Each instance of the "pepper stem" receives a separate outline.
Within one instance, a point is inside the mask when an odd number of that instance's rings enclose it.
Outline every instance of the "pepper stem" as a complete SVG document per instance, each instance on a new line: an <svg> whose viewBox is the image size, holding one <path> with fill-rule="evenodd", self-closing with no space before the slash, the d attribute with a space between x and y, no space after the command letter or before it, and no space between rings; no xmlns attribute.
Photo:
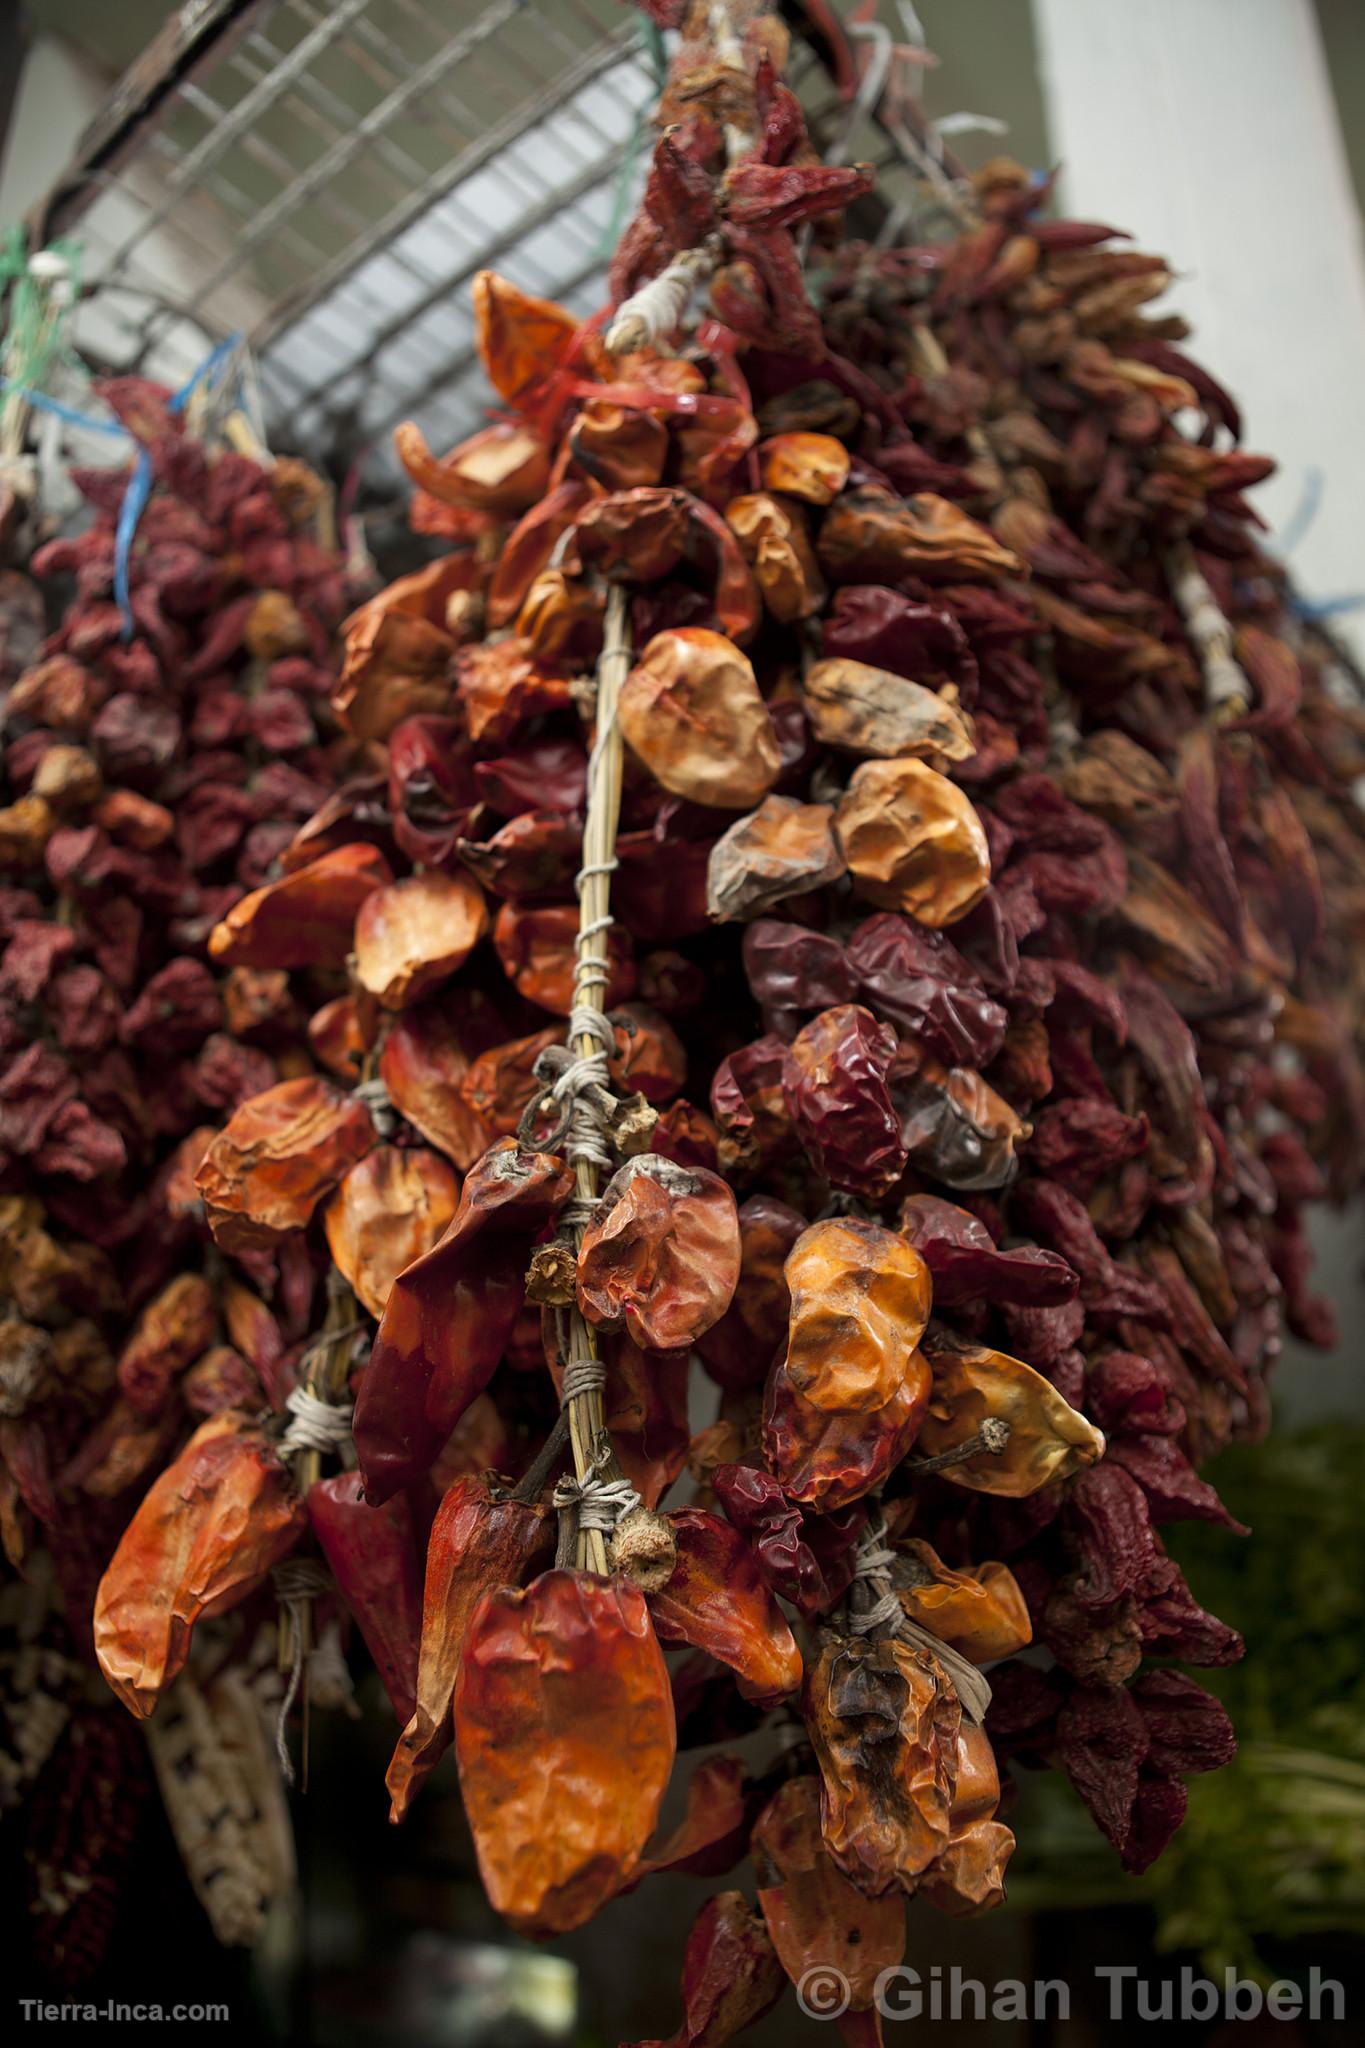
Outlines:
<svg viewBox="0 0 1365 2048"><path fill-rule="evenodd" d="M982 1453L997 1457L1003 1454L1011 1438L1011 1425L1003 1417L987 1417L976 1434L954 1447L931 1457L907 1461L906 1469L916 1476L924 1476L957 1466Z"/></svg>

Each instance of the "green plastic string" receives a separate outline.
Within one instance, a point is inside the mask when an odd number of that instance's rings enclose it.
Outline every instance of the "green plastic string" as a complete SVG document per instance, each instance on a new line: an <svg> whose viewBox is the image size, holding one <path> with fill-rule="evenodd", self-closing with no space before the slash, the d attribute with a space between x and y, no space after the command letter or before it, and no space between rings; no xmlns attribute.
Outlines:
<svg viewBox="0 0 1365 2048"><path fill-rule="evenodd" d="M66 267L59 292L54 289L57 280L33 277L24 229L11 225L0 245L0 285L9 287L9 317L0 357L11 389L3 409L0 445L15 454L26 408L25 391L46 392L56 367L69 356L69 325L79 290L81 244L68 238L57 239L45 253L60 256Z"/></svg>

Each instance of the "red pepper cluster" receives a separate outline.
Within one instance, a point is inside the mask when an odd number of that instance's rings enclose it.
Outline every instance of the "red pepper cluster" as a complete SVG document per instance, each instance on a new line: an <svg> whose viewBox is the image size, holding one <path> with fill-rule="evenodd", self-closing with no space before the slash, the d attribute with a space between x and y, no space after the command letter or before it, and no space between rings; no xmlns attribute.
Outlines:
<svg viewBox="0 0 1365 2048"><path fill-rule="evenodd" d="M95 1584L142 1490L197 1420L218 1410L267 1406L310 1325L313 1268L305 1253L220 1281L192 1174L223 1114L303 1059L303 1020L283 976L220 969L209 956L207 938L222 913L267 872L337 781L333 642L347 599L338 554L317 532L327 493L301 464L263 465L198 441L158 386L123 378L100 387L151 476L129 552L126 606L116 596L119 518L135 471L129 466L75 473L94 516L81 535L39 547L31 568L64 602L59 629L41 639L41 610L14 578L6 678L0 853L0 1265L7 1314L0 1326L0 1518L9 1562L44 1584L46 1550L75 1643L88 1651ZM99 1761L111 1744L77 1685L73 1719L39 1790L31 1858L37 1897L57 1897L61 1868L76 1870L83 1903L52 1942L74 1970L104 1939L117 1873L99 1866L127 1846L122 1824L96 1827L82 1802L100 1801ZM43 1827L74 1828L83 1812L91 1864L63 1866ZM57 1716L20 1765L20 1784L41 1764L63 1724ZM140 1760L141 1750L122 1774L131 1802Z"/></svg>
<svg viewBox="0 0 1365 2048"><path fill-rule="evenodd" d="M1144 306L1166 274L1099 227L1039 220L1044 192L1003 163L975 181L980 226L953 244L902 250L820 240L803 271L793 230L866 190L867 176L820 165L777 73L781 31L761 21L744 38L747 74L687 43L641 209L614 268L614 317L585 325L486 272L475 284L480 349L503 414L444 458L401 428L416 526L448 549L354 614L331 704L355 766L215 907L207 963L304 1019L312 1056L234 1093L194 1178L234 1288L281 1341L268 1364L244 1342L274 1400L211 1413L144 1497L98 1590L94 1639L105 1676L139 1717L196 1682L196 1635L316 1547L370 1652L401 1724L388 1780L396 1820L451 1745L489 1898L523 1932L559 1934L660 1869L719 1876L751 1858L759 1903L727 1890L704 1905L688 1942L679 2044L725 2041L813 1964L845 1959L851 2041L877 2039L872 1984L902 1954L906 1895L959 1914L998 1903L1011 1847L997 1759L1064 1768L1130 1870L1147 1866L1182 1819L1185 1776L1227 1760L1233 1737L1218 1702L1162 1660L1217 1666L1242 1644L1196 1602L1157 1531L1171 1520L1230 1520L1198 1467L1225 1442L1262 1432L1282 1328L1328 1335L1307 1287L1303 1205L1349 1177L1362 1126L1354 924L1360 731L1256 544L1231 404ZM593 934L606 1024L585 1054L576 875L616 729L625 743L609 927ZM653 1832L677 1748L737 1739L774 1716L789 1739L770 1769L708 1757L672 1836ZM295 1333L327 1265L326 1304L295 1387L265 1287ZM650 322L692 290L702 319L676 354ZM691 1362L715 1384L715 1420L689 1437ZM134 1379L164 1388L178 1370L150 1332ZM318 1476L342 1440L349 1393L356 1469ZM583 1569L584 1530L602 1532L610 1574ZM597 693L621 666L616 722L596 719Z"/></svg>

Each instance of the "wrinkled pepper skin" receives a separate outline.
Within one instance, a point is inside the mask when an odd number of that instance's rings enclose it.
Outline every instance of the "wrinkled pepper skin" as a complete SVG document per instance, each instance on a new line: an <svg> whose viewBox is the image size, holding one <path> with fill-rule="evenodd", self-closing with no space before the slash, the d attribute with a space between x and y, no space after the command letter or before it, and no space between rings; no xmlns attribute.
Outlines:
<svg viewBox="0 0 1365 2048"><path fill-rule="evenodd" d="M580 1309L589 1322L609 1328L624 1326L631 1340L643 1349L684 1350L723 1316L732 1302L741 1266L741 1239L734 1194L720 1177L704 1168L684 1168L650 1153L628 1161L606 1185L599 1210L584 1234L578 1261L577 1294Z"/></svg>
<svg viewBox="0 0 1365 2048"><path fill-rule="evenodd" d="M742 1695L767 1706L800 1688L803 1662L792 1632L759 1572L755 1557L742 1535L727 1522L704 1510L684 1507L667 1516L677 1542L677 1560L669 1583L647 1597L656 1632L666 1642L687 1642L734 1669Z"/></svg>
<svg viewBox="0 0 1365 2048"><path fill-rule="evenodd" d="M1002 1455L981 1452L947 1468L941 1476L964 1488L1017 1499L1095 1464L1104 1456L1105 1435L1067 1403L1048 1380L1021 1361L984 1347L956 1343L925 1350L933 1376L933 1390L919 1436L920 1447L929 1456L937 1456L969 1440L988 1417L1004 1418L1010 1424L1010 1439Z"/></svg>
<svg viewBox="0 0 1365 2048"><path fill-rule="evenodd" d="M893 1637L877 1640L832 1638L808 1673L803 1708L822 1783L822 1829L826 1847L843 1874L860 1890L875 1898L897 1887L906 1892L948 1844L961 1712L957 1696L942 1667L927 1653Z"/></svg>
<svg viewBox="0 0 1365 2048"><path fill-rule="evenodd" d="M675 1718L666 1669L641 1591L630 1581L555 1569L520 1591L502 1586L484 1595L469 1624L453 1702L455 1744L463 1797L488 1898L518 1932L539 1938L567 1932L588 1920L634 1873L655 1827L676 1751Z"/></svg>
<svg viewBox="0 0 1365 2048"><path fill-rule="evenodd" d="M410 1505L403 1495L378 1508L365 1500L359 1473L340 1473L318 1481L309 1489L307 1508L315 1537L369 1651L399 1721L406 1722L413 1712L418 1672L418 1647L422 1620L421 1565Z"/></svg>
<svg viewBox="0 0 1365 2048"><path fill-rule="evenodd" d="M862 2011L872 2005L879 1975L902 1962L906 1936L904 1903L896 1891L870 1900L839 1870L825 1845L821 1830L821 1791L818 1777L802 1776L788 1780L767 1804L754 1829L750 1848L759 1876L758 1902L775 1949L790 1980L799 1986L808 1971L817 1965L835 1968L847 1983L851 2008Z"/></svg>
<svg viewBox="0 0 1365 2048"><path fill-rule="evenodd" d="M357 1399L353 1429L367 1499L379 1505L423 1476L472 1399L485 1388L502 1355L523 1301L525 1272L535 1235L568 1195L572 1177L557 1155L522 1153L511 1138L494 1146L468 1173L453 1222L441 1240L394 1281Z"/></svg>
<svg viewBox="0 0 1365 2048"><path fill-rule="evenodd" d="M148 1490L128 1526L98 1587L94 1617L95 1648L100 1667L111 1688L135 1716L145 1719L188 1659L195 1623L236 1606L261 1584L270 1569L294 1548L307 1526L306 1510L273 1446L253 1419L228 1410L210 1417Z"/></svg>
<svg viewBox="0 0 1365 2048"><path fill-rule="evenodd" d="M435 1517L427 1545L425 1587L420 1596L420 1651L414 1675L415 1693L387 1774L392 1821L399 1822L451 1740L450 1705L470 1617L484 1593L495 1587L519 1585L537 1559L548 1563L555 1547L555 1518L542 1506L493 1497L483 1476L462 1476L448 1488Z"/></svg>

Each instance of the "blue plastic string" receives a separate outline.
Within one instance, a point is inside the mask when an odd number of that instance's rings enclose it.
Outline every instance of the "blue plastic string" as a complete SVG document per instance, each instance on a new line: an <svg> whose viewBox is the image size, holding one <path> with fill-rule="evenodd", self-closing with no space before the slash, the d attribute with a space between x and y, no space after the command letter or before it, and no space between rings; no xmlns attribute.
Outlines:
<svg viewBox="0 0 1365 2048"><path fill-rule="evenodd" d="M127 439L126 430L118 423L103 420L84 414L48 395L32 388L18 385L8 378L0 376L0 388L7 392L18 390L31 408L54 415L69 424L86 430Z"/></svg>
<svg viewBox="0 0 1365 2048"><path fill-rule="evenodd" d="M138 525L151 493L153 474L150 456L145 448L140 448L120 506L115 539L114 595L123 616L122 637L125 642L131 639L134 629L130 592L130 568L132 547ZM241 335L236 333L219 343L168 402L168 411L180 413L199 384L209 379L240 345Z"/></svg>

